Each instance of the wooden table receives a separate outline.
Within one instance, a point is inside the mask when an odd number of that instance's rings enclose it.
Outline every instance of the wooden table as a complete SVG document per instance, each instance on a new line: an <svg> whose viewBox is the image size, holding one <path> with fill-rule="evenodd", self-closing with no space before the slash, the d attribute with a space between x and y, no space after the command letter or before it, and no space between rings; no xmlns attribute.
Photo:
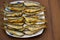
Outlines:
<svg viewBox="0 0 60 40"><path fill-rule="evenodd" d="M45 30L43 34L33 38L22 39L10 37L11 36L6 35L5 31L2 29L3 25L3 21L4 23L3 19L3 15L1 13L0 16L0 40L60 40L60 30L59 32L60 26L60 13L59 15L60 11L60 7L59 9L60 5L60 2L59 4L60 0L34 0L32 1L37 1L41 3L42 5L46 6L46 10L48 10L44 13L46 14L46 18L48 22L47 26L48 26L46 30ZM6 0L0 0L0 8L3 8L3 2L6 1L8 0ZM15 0L9 0L7 1L10 2Z"/></svg>

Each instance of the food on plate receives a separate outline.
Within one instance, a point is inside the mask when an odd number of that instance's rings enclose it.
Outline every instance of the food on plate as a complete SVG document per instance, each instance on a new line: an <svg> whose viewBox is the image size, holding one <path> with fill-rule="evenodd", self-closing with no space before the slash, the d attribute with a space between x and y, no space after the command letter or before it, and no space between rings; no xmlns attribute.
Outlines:
<svg viewBox="0 0 60 40"><path fill-rule="evenodd" d="M17 13L15 12L11 13L9 12L4 14L6 15L4 16L11 17L18 17L22 15L22 13L18 13L17 11Z"/></svg>
<svg viewBox="0 0 60 40"><path fill-rule="evenodd" d="M36 31L40 30L47 27L45 26L47 25L34 25L30 26L32 25L29 26L29 25L25 27L31 31Z"/></svg>
<svg viewBox="0 0 60 40"><path fill-rule="evenodd" d="M26 21L26 22L30 23L33 22L31 23L41 22L45 22L45 20L41 20L36 18L28 17L24 17Z"/></svg>
<svg viewBox="0 0 60 40"><path fill-rule="evenodd" d="M18 25L23 25L25 23L13 23L11 24Z"/></svg>
<svg viewBox="0 0 60 40"><path fill-rule="evenodd" d="M25 7L17 8L19 7L8 7L9 10L19 12L25 9Z"/></svg>
<svg viewBox="0 0 60 40"><path fill-rule="evenodd" d="M27 2L29 1L23 3L25 4L23 5L28 6L39 6L40 4L41 3L35 2L31 2L33 1Z"/></svg>
<svg viewBox="0 0 60 40"><path fill-rule="evenodd" d="M11 29L19 29L24 28L20 25L21 26L17 25L7 24L8 28Z"/></svg>
<svg viewBox="0 0 60 40"><path fill-rule="evenodd" d="M5 19L6 18L9 20L14 20L23 19L23 17L17 17L19 18L15 17L6 17L5 15Z"/></svg>
<svg viewBox="0 0 60 40"><path fill-rule="evenodd" d="M8 36L10 33L10 36L18 37L22 37L20 38L27 36L29 37L38 33L39 32L41 32L39 31L47 27L46 25L46 21L44 11L46 11L44 5L43 7L40 3L31 1L22 1L24 2L20 1L15 1L17 2L11 2L10 4L6 4L5 7L4 11L3 9L4 15L4 26L5 30L9 33Z"/></svg>
<svg viewBox="0 0 60 40"><path fill-rule="evenodd" d="M18 3L12 4L8 4L9 7L23 7L24 5L24 3L16 2Z"/></svg>
<svg viewBox="0 0 60 40"><path fill-rule="evenodd" d="M26 9L23 11L30 13L40 11L40 9Z"/></svg>
<svg viewBox="0 0 60 40"><path fill-rule="evenodd" d="M15 23L23 23L23 18L18 18L20 19L12 19L14 20L11 19L7 20L8 22Z"/></svg>
<svg viewBox="0 0 60 40"><path fill-rule="evenodd" d="M20 32L7 29L7 31L11 34L15 36L20 37L24 35L24 33Z"/></svg>

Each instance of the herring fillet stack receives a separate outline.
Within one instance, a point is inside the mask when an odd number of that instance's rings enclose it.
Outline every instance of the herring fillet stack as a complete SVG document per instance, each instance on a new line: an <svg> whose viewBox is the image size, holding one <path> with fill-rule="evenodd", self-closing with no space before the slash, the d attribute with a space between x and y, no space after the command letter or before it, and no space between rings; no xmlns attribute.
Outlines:
<svg viewBox="0 0 60 40"><path fill-rule="evenodd" d="M23 37L25 35L29 35L30 36L37 33L38 32L42 29L46 28L46 24L44 23L46 23L45 14L43 12L45 11L45 7L40 4L41 3L30 1L23 1L25 2L21 2L11 3L5 6L4 15L4 26L5 30L8 30L6 31L10 33L10 34L15 36L16 37Z"/></svg>

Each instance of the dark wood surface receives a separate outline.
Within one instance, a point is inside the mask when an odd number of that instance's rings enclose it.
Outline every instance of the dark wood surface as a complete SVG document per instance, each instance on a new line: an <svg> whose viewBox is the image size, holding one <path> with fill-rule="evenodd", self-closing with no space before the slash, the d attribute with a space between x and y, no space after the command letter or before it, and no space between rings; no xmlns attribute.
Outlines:
<svg viewBox="0 0 60 40"><path fill-rule="evenodd" d="M41 3L41 4L45 6L47 11L45 12L47 21L48 22L47 27L48 25L47 30L46 28L43 34L33 38L22 39L10 37L11 36L6 35L5 31L3 29L3 21L4 23L3 19L3 15L1 14L0 15L0 40L60 40L60 30L59 32L60 26L60 7L59 9L60 5L60 0L34 0L32 1L37 1ZM0 0L0 9L3 8L3 2L6 1L8 0L6 0ZM9 0L7 1L10 2L15 0ZM0 12L1 13L1 10Z"/></svg>

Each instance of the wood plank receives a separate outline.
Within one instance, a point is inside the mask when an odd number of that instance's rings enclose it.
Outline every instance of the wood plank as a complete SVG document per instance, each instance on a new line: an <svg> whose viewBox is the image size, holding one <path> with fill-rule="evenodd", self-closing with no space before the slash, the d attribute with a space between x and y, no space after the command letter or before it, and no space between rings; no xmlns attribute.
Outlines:
<svg viewBox="0 0 60 40"><path fill-rule="evenodd" d="M60 4L60 1L58 0L50 0L50 7L52 8L50 8L52 16L52 24L53 28L52 26L53 30L54 40L60 40L60 30L59 32L60 28L60 6L59 8Z"/></svg>

